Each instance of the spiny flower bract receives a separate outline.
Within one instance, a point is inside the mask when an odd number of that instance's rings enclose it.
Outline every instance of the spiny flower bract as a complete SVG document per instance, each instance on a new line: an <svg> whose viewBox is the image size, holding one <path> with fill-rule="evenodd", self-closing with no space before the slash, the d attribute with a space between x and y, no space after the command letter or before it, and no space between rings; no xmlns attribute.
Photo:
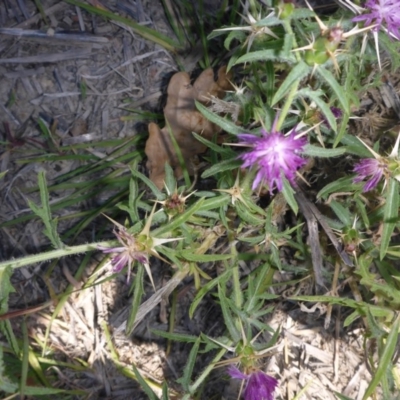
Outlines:
<svg viewBox="0 0 400 400"><path fill-rule="evenodd" d="M228 370L228 374L232 377L230 378L245 380L246 384L243 392L243 396L244 400L273 400L274 396L274 392L278 382L276 379L261 371L257 370L249 374L245 374L238 369L234 366L230 366Z"/></svg>
<svg viewBox="0 0 400 400"><path fill-rule="evenodd" d="M387 169L388 165L380 159L371 158L367 158L362 160L356 164L353 170L357 175L353 180L354 183L358 183L368 178L369 178L366 183L363 189L363 193L369 191L375 188L378 184Z"/></svg>
<svg viewBox="0 0 400 400"><path fill-rule="evenodd" d="M142 264L148 264L148 258L146 254L142 252L138 251L138 244L134 236L129 233L125 228L120 228L118 231L114 229L114 233L118 240L121 246L113 247L109 248L101 247L100 249L105 253L118 253L111 258L111 264L113 268L113 272L119 273L125 266L128 266L128 280L132 264L136 261L140 262Z"/></svg>
<svg viewBox="0 0 400 400"><path fill-rule="evenodd" d="M299 156L307 142L306 138L296 138L297 133L294 128L287 137L283 133L275 131L277 119L275 120L271 132L262 131L262 136L260 137L250 134L239 134L238 137L240 141L239 145L248 146L253 147L250 151L239 156L244 161L241 168L257 168L257 173L252 186L253 191L260 183L267 183L271 194L275 188L281 192L283 188L283 176L293 185L295 185L296 171L306 163L306 160Z"/></svg>

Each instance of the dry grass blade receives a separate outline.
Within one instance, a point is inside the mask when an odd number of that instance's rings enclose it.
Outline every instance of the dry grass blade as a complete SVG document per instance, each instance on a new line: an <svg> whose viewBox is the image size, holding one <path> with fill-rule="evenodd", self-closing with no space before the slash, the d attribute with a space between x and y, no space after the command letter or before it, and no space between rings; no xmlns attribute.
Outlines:
<svg viewBox="0 0 400 400"><path fill-rule="evenodd" d="M0 34L35 39L33 38L44 39L51 41L57 40L62 41L68 41L68 45L72 42L80 43L84 43L88 42L102 44L102 43L106 44L110 42L108 38L90 34L86 33L79 34L71 32L72 33L64 32L45 32L37 30L29 30L18 28L0 28Z"/></svg>
<svg viewBox="0 0 400 400"><path fill-rule="evenodd" d="M82 50L79 49L75 50L71 50L61 53L43 54L39 55L22 57L6 58L0 59L0 64L13 64L11 63L20 64L43 63L59 62L69 60L83 59L92 57L91 52L86 49Z"/></svg>
<svg viewBox="0 0 400 400"><path fill-rule="evenodd" d="M170 279L166 285L160 289L155 293L146 301L141 305L137 313L135 321L133 325L132 330L133 331L149 312L153 310L162 300L167 298L172 292L182 281L187 275L189 271L189 267L187 266L180 271L176 272L174 276ZM125 330L126 326L126 321L116 328L115 333L120 333Z"/></svg>

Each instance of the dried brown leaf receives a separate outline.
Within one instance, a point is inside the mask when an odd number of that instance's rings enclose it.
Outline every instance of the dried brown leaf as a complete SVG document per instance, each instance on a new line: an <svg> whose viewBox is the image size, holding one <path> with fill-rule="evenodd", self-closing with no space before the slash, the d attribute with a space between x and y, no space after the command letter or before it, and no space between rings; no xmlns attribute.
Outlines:
<svg viewBox="0 0 400 400"><path fill-rule="evenodd" d="M222 130L208 120L195 108L195 100L207 105L212 97L222 98L227 90L231 88L229 79L230 75L226 73L226 67L221 67L218 72L217 82L214 78L214 74L211 68L204 70L192 85L189 74L185 72L179 72L173 75L170 81L167 92L168 96L164 113L167 126L161 129L154 123L149 123L149 138L146 143L145 152L148 158L147 167L150 173L150 178L160 189L163 185L165 174L164 169L167 161L173 169L177 179L182 178L182 169L172 143L169 131L173 134L180 149L189 174L193 174L192 161L195 156L204 152L207 148L193 137L192 131L209 139Z"/></svg>

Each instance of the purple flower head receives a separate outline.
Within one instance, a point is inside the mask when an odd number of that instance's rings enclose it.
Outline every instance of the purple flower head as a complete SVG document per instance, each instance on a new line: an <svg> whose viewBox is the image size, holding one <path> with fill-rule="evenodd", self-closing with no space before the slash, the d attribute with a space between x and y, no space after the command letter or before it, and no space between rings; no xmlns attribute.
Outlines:
<svg viewBox="0 0 400 400"><path fill-rule="evenodd" d="M278 381L274 378L270 376L259 370L257 370L249 374L244 374L237 368L231 365L228 370L228 374L232 377L230 378L245 380L246 382L245 387L243 392L243 396L244 400L273 400L274 396L274 392L277 385L278 385Z"/></svg>
<svg viewBox="0 0 400 400"><path fill-rule="evenodd" d="M293 186L295 183L296 171L306 163L306 160L299 155L302 151L307 142L306 138L295 139L297 133L294 128L290 134L286 136L275 130L277 119L276 119L270 133L262 129L262 138L251 134L241 134L237 136L241 141L240 145L251 146L252 150L238 157L244 161L241 168L254 167L258 170L252 186L253 191L260 183L266 183L271 194L276 187L278 191L282 191L283 187L282 177L285 177Z"/></svg>
<svg viewBox="0 0 400 400"><path fill-rule="evenodd" d="M388 167L386 163L379 159L371 158L361 160L354 168L353 171L358 174L353 180L353 183L359 183L369 177L363 189L363 193L369 191L376 187L384 174L384 173L388 171Z"/></svg>
<svg viewBox="0 0 400 400"><path fill-rule="evenodd" d="M105 254L112 253L118 253L112 257L111 262L113 272L120 272L124 267L128 265L128 281L132 264L136 261L140 262L142 264L148 264L148 256L144 253L138 250L138 245L136 240L126 229L122 227L118 231L114 230L114 233L121 245L120 247L104 248L106 247L99 247Z"/></svg>
<svg viewBox="0 0 400 400"><path fill-rule="evenodd" d="M388 33L400 40L400 0L367 0L364 6L364 8L368 9L369 13L364 14L354 17L351 21L357 22L364 21L365 26L377 25L374 29L376 31L382 27L384 22Z"/></svg>

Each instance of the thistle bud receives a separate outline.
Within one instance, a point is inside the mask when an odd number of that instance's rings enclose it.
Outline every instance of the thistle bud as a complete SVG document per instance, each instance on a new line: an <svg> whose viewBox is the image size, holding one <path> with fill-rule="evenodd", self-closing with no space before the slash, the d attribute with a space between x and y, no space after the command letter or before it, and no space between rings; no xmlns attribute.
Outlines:
<svg viewBox="0 0 400 400"><path fill-rule="evenodd" d="M278 17L283 20L291 16L295 8L295 5L290 0L288 1L280 1L276 7L275 8L275 12Z"/></svg>
<svg viewBox="0 0 400 400"><path fill-rule="evenodd" d="M334 54L343 38L343 31L339 26L329 29L321 36L315 40L315 41L305 53L305 62L310 65L318 64L319 65L323 64L329 60Z"/></svg>

